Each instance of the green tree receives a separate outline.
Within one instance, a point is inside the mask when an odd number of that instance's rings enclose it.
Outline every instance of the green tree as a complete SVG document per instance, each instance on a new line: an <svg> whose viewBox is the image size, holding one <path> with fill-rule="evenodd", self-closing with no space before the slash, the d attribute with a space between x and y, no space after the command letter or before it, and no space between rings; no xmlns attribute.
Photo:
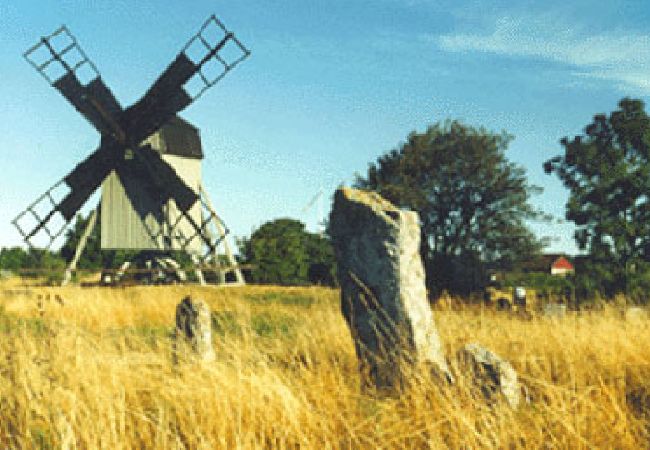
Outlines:
<svg viewBox="0 0 650 450"><path fill-rule="evenodd" d="M4 270L17 271L21 269L26 268L27 265L28 255L26 251L20 247L16 247L6 248L3 247L0 251L0 269Z"/></svg>
<svg viewBox="0 0 650 450"><path fill-rule="evenodd" d="M45 249L30 248L27 253L27 258L25 264L25 268L31 268L46 272L55 277L61 275L65 267L65 261L57 254Z"/></svg>
<svg viewBox="0 0 650 450"><path fill-rule="evenodd" d="M584 134L571 139L563 138L560 142L564 149L564 154L550 159L543 166L548 174L555 173L570 191L570 196L566 206L566 218L576 224L575 239L580 249L589 251L589 273L598 273L600 282L592 281L586 284L609 295L619 292L642 292L650 288L647 264L650 260L650 119L644 109L644 103L640 100L625 98L620 101L617 109L608 115L602 114L595 115L592 123L586 126Z"/></svg>
<svg viewBox="0 0 650 450"><path fill-rule="evenodd" d="M308 278L310 283L319 285L332 286L336 285L336 266L334 252L330 241L328 237L317 234L307 233L306 240L306 247L309 261Z"/></svg>
<svg viewBox="0 0 650 450"><path fill-rule="evenodd" d="M44 273L49 272L53 273L58 272L62 272L65 266L65 262L59 255L48 250L43 249L29 248L27 251L20 247L13 247L11 248L4 248L0 249L0 269L14 271L21 271L28 276L38 276ZM28 269L36 269L31 271Z"/></svg>
<svg viewBox="0 0 650 450"><path fill-rule="evenodd" d="M9 248L3 247L0 251L0 269L16 271L21 269L25 267L27 260L27 252L19 247L13 247Z"/></svg>
<svg viewBox="0 0 650 450"><path fill-rule="evenodd" d="M465 125L455 120L432 125L423 133L412 132L405 142L371 163L366 176L357 178L356 187L374 190L400 207L408 208L418 212L422 223L422 255L426 264L429 288L434 291L444 289L463 294L481 288L486 280L485 263L497 263L506 268L541 250L541 243L527 227L526 220L541 217L528 202L531 194L541 191L527 182L525 170L507 159L504 153L513 137L505 133L497 134Z"/></svg>
<svg viewBox="0 0 650 450"><path fill-rule="evenodd" d="M253 232L249 239L239 239L240 255L244 263L252 265L251 280L256 283L288 285L303 285L311 283L324 284L332 284L334 277L334 259L332 249L327 239L307 232L304 224L294 219L284 218L267 222Z"/></svg>
<svg viewBox="0 0 650 450"><path fill-rule="evenodd" d="M32 248L25 250L19 247L13 247L0 249L0 269L18 272L23 276L32 277L45 277L47 283L57 283L59 282L65 266L65 262L59 255L48 250Z"/></svg>

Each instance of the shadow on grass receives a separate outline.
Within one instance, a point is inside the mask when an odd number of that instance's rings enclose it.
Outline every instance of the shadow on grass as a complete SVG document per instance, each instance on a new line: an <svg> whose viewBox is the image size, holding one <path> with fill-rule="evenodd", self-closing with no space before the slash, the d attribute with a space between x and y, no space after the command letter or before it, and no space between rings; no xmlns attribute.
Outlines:
<svg viewBox="0 0 650 450"><path fill-rule="evenodd" d="M254 314L251 318L249 324L243 324L234 311L216 311L211 313L212 324L212 328L215 334L222 336L240 336L244 333L245 327L250 326L250 332L258 337L265 338L287 338L295 336L295 331L298 325L298 321L293 317L284 314L270 313L266 313Z"/></svg>
<svg viewBox="0 0 650 450"><path fill-rule="evenodd" d="M37 337L41 337L46 335L50 329L46 321L39 317L33 318L23 318L6 313L5 309L0 306L0 334L11 335L26 331L29 334Z"/></svg>
<svg viewBox="0 0 650 450"><path fill-rule="evenodd" d="M245 299L253 303L266 304L277 304L291 306L310 307L315 303L315 299L311 296L299 293L277 292L266 292L262 293L251 293L245 295Z"/></svg>

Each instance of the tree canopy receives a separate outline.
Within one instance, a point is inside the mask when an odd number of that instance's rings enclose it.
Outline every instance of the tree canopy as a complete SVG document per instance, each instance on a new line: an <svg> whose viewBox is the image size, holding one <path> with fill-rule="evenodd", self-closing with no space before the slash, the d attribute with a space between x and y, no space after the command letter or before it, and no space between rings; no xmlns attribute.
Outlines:
<svg viewBox="0 0 650 450"><path fill-rule="evenodd" d="M244 262L253 266L251 273L252 281L256 283L288 285L302 285L311 283L330 285L334 284L334 256L329 240L325 237L307 232L304 224L294 219L283 218L267 222L253 232L250 238L239 240L240 255Z"/></svg>
<svg viewBox="0 0 650 450"><path fill-rule="evenodd" d="M582 134L571 139L565 137L560 141L565 153L547 161L544 166L545 172L556 174L571 193L566 206L566 218L576 224L575 238L579 248L588 252L591 257L591 272L599 274L599 284L592 287L604 290L608 295L629 290L646 291L650 286L648 282L650 255L650 119L644 109L644 103L640 100L625 98L619 102L618 109L609 114L597 114Z"/></svg>
<svg viewBox="0 0 650 450"><path fill-rule="evenodd" d="M19 272L24 276L34 277L45 276L49 283L55 283L59 281L62 275L65 265L65 261L56 253L47 250L32 248L26 250L20 247L0 248L0 270L7 270L13 272Z"/></svg>
<svg viewBox="0 0 650 450"><path fill-rule="evenodd" d="M487 262L507 267L541 249L541 243L528 228L525 220L541 217L529 203L530 195L541 190L528 183L524 168L508 160L504 153L513 137L504 132L499 134L466 125L457 120L433 124L423 133L412 132L405 142L372 162L365 177L358 176L356 187L374 190L400 207L408 208L418 212L422 223L422 254L426 264L429 287L435 290L446 289L459 293L465 293L481 287L486 278L484 272Z"/></svg>

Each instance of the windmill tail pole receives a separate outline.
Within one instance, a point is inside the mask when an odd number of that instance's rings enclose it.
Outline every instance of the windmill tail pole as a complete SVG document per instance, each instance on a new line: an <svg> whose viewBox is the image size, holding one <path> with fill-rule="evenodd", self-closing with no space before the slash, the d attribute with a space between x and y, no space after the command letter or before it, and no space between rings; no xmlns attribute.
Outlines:
<svg viewBox="0 0 650 450"><path fill-rule="evenodd" d="M67 285L70 281L73 273L76 269L77 264L84 249L86 245L88 238L94 229L98 213L97 212L99 207L98 207L92 211L91 215L84 231L76 248L74 256L70 263L66 269L64 275L61 285L63 287Z"/></svg>

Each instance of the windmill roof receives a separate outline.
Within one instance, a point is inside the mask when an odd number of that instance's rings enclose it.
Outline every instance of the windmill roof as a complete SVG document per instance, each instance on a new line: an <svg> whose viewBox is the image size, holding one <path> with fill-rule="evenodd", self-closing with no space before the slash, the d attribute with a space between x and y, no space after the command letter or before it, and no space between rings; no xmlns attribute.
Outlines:
<svg viewBox="0 0 650 450"><path fill-rule="evenodd" d="M158 130L163 143L160 150L161 154L166 154L197 159L202 159L204 155L202 149L199 129L180 117L176 116Z"/></svg>

